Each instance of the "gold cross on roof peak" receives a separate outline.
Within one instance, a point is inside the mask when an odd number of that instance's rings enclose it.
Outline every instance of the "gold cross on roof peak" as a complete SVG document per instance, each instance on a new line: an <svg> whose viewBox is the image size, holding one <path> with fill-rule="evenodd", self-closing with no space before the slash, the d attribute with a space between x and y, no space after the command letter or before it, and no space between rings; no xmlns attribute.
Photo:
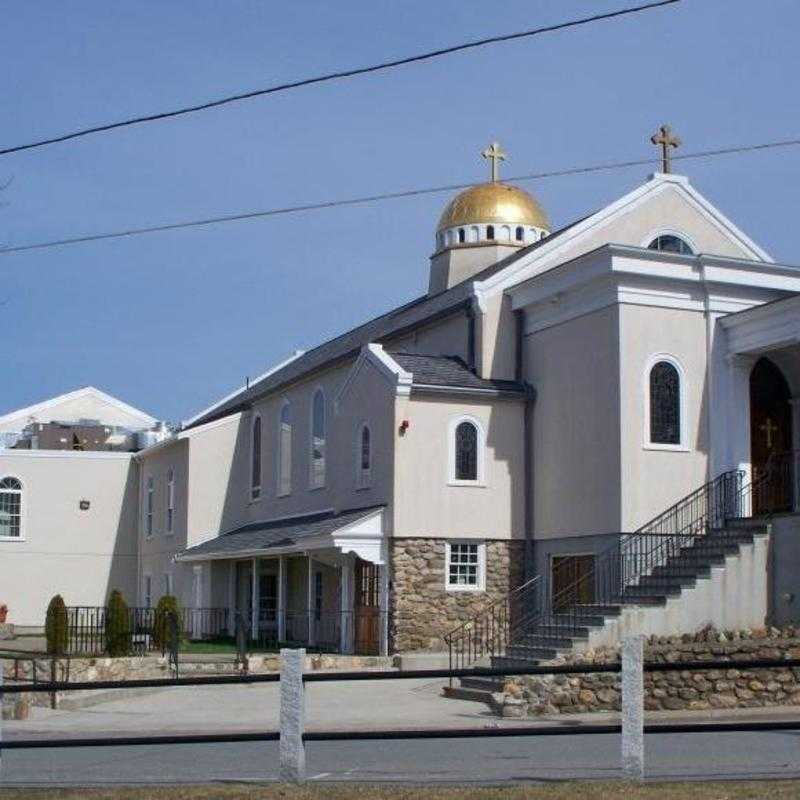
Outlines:
<svg viewBox="0 0 800 800"><path fill-rule="evenodd" d="M492 182L497 182L499 179L499 162L504 161L506 157L506 153L502 151L500 144L494 141L491 145L481 152L482 157L491 161L491 178Z"/></svg>
<svg viewBox="0 0 800 800"><path fill-rule="evenodd" d="M670 147L676 148L682 144L681 140L678 136L673 134L671 127L667 124L661 126L656 133L652 135L650 140L653 144L661 147L662 153L662 173L671 173L671 156Z"/></svg>

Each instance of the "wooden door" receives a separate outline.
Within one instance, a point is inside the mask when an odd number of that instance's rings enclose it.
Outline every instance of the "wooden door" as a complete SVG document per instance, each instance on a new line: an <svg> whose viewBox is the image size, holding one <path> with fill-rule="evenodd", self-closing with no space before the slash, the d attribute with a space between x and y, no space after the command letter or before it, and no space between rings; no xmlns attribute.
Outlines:
<svg viewBox="0 0 800 800"><path fill-rule="evenodd" d="M594 565L595 557L591 555L571 555L567 556L553 556L552 563L552 603L555 611L565 609L576 604L590 604L594 602Z"/></svg>
<svg viewBox="0 0 800 800"><path fill-rule="evenodd" d="M354 607L355 627L355 653L361 655L378 655L380 648L381 611L380 606L380 566L358 559L355 566L354 576L355 580Z"/></svg>
<svg viewBox="0 0 800 800"><path fill-rule="evenodd" d="M761 358L755 366L750 377L751 451L752 475L755 488L753 499L754 513L788 510L792 507L792 482L782 465L780 456L789 452L792 447L792 418L789 387L781 371L769 359ZM766 481L759 485L759 479L765 475L771 456L774 469Z"/></svg>

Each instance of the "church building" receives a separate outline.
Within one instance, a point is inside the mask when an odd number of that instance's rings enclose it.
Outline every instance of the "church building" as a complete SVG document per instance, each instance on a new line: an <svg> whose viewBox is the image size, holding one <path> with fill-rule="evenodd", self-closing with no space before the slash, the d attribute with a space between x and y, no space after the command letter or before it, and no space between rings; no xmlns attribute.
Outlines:
<svg viewBox="0 0 800 800"><path fill-rule="evenodd" d="M482 153L491 167L490 180L461 192L447 203L433 233L428 287L419 298L288 360L184 423L180 432L133 455L138 491L136 587L143 607L171 591L202 620L203 610L226 609L229 629L238 617L256 638L352 653L445 652L449 648L509 646L510 629L538 613L540 644L564 646L557 618L581 605L587 626L608 631L608 619L629 608L644 632L679 633L710 623L726 628L800 619L792 573L800 566L798 491L800 426L800 267L780 264L671 168L670 150L679 143L665 125L653 138L663 151L662 170L608 205L556 230L535 196L500 179L503 153L496 142ZM720 531L727 537L696 552L697 537Z"/></svg>

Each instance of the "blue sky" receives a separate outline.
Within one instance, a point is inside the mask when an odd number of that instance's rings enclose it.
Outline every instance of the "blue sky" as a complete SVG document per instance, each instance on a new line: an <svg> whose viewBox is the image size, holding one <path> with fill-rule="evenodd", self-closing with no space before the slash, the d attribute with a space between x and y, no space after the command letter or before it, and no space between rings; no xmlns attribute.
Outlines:
<svg viewBox="0 0 800 800"><path fill-rule="evenodd" d="M689 151L800 136L800 105L796 100L800 6L795 0L686 0L678 5L610 22L477 50L370 76L341 81L1 158L0 181L12 181L0 197L0 242L11 245L148 224L485 178L479 150L497 138L509 154L507 175L648 156L648 135L663 121L674 125ZM0 413L90 383L170 421L184 419L295 350L311 346L425 291L435 221L448 196L432 196L0 257L0 331L6 343ZM89 125L192 103L226 94L635 4L625 0L585 2L570 0L419 1L257 2L200 0L50 3L8 3L0 36L5 68L0 73L4 111L0 146L8 146ZM696 186L780 261L800 263L795 233L800 149L680 164ZM529 183L558 227L605 204L645 179L646 167Z"/></svg>

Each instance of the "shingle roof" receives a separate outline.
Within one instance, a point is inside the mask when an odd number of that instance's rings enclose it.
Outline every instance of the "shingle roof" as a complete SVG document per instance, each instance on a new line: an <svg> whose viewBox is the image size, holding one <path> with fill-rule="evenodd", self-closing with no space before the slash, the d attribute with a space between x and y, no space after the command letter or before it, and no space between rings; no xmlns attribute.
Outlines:
<svg viewBox="0 0 800 800"><path fill-rule="evenodd" d="M257 399L280 387L296 381L304 375L338 360L357 355L361 348L370 342L382 342L392 335L418 326L439 316L454 312L470 300L473 282L487 279L523 256L550 242L573 226L576 222L553 233L549 236L517 251L466 280L437 295L429 296L425 295L369 321L308 351L282 368L266 376L205 414L196 418L186 427L191 428L222 417L247 407Z"/></svg>
<svg viewBox="0 0 800 800"><path fill-rule="evenodd" d="M461 358L450 356L433 356L422 354L399 353L392 352L388 354L405 370L413 374L412 387L416 385L487 390L521 393L525 392L524 385L515 381L488 379L481 378L471 371Z"/></svg>
<svg viewBox="0 0 800 800"><path fill-rule="evenodd" d="M216 537L180 553L178 558L189 556L220 556L229 555L233 557L241 553L247 553L274 548L290 547L305 539L334 532L368 516L384 506L377 505L335 513L330 511L306 515L290 519L247 524L228 533Z"/></svg>

